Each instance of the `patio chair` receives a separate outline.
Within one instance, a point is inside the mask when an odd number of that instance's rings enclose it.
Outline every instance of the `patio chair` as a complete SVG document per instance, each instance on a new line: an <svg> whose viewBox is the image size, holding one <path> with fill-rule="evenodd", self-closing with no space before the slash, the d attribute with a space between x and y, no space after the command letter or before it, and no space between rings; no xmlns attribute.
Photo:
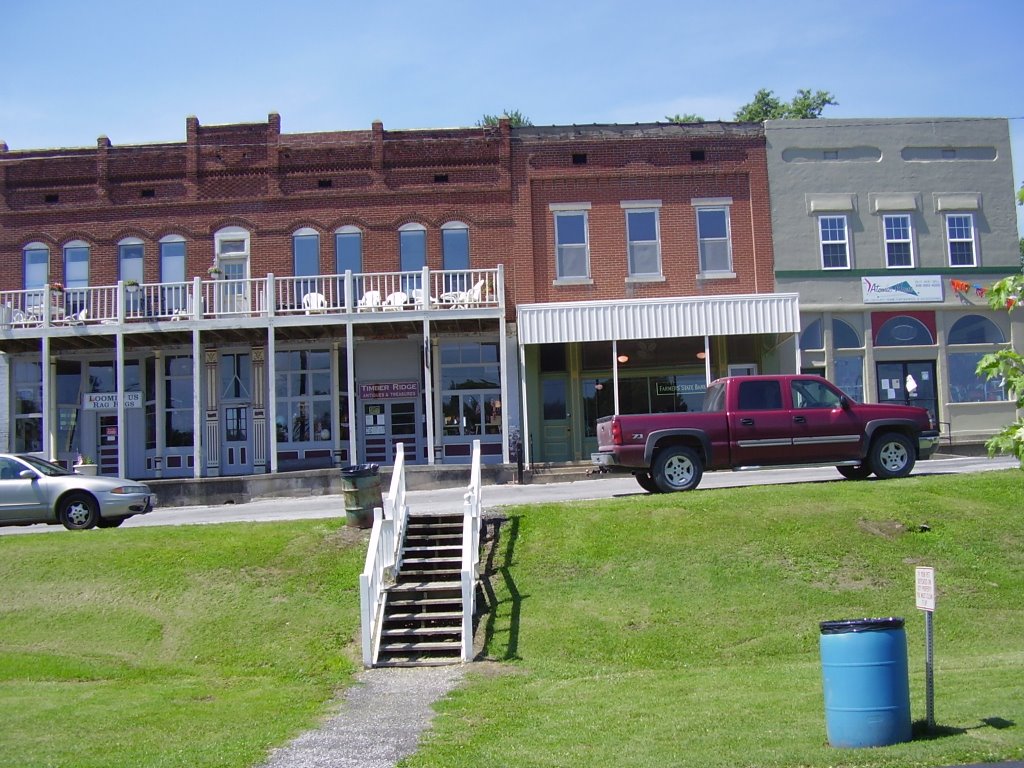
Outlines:
<svg viewBox="0 0 1024 768"><path fill-rule="evenodd" d="M409 301L409 296L404 292L398 291L388 295L382 304L382 309L387 311L402 310Z"/></svg>
<svg viewBox="0 0 1024 768"><path fill-rule="evenodd" d="M62 324L72 326L84 325L88 317L88 308L83 308L78 312L70 314L61 320Z"/></svg>
<svg viewBox="0 0 1024 768"><path fill-rule="evenodd" d="M482 294L485 280L481 279L466 291L453 291L442 294L439 300L443 304L453 307L467 307L478 304L482 301Z"/></svg>
<svg viewBox="0 0 1024 768"><path fill-rule="evenodd" d="M305 293L302 299L302 307L307 315L311 314L324 312L327 308L327 302L323 294L316 292Z"/></svg>
<svg viewBox="0 0 1024 768"><path fill-rule="evenodd" d="M373 290L369 290L364 293L358 302L358 309L361 311L372 311L380 309L382 305L381 295L379 291Z"/></svg>

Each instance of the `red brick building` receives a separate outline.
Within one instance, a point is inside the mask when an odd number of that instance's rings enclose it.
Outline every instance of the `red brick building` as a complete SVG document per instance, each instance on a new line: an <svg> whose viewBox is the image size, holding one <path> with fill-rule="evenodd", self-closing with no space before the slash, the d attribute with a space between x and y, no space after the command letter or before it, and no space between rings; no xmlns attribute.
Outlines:
<svg viewBox="0 0 1024 768"><path fill-rule="evenodd" d="M0 252L10 265L0 275L0 391L9 393L0 420L0 445L68 461L78 454L97 455L102 471L149 477L247 474L369 461L390 463L400 442L413 463L465 462L477 437L488 460L508 462L518 429L534 461L585 459L595 418L616 409L676 409L695 404L708 378L739 364L746 369L791 368L795 361L774 359L775 335L799 330L795 297L773 295L770 213L763 132L759 126L732 124L550 127L385 131L378 122L368 131L282 135L277 114L265 123L208 127L189 117L185 142L116 147L102 137L95 148L19 151L0 145Z"/></svg>

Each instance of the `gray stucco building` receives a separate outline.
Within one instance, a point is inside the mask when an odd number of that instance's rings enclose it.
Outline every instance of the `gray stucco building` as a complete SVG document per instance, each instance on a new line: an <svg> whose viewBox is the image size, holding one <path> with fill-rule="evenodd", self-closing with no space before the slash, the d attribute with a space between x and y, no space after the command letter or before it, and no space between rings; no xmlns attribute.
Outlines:
<svg viewBox="0 0 1024 768"><path fill-rule="evenodd" d="M777 291L799 293L802 331L798 339L801 370L824 374L856 398L871 402L908 402L928 407L953 443L979 443L1013 419L1014 405L1005 389L979 378L974 372L981 355L1003 348L1024 349L1024 320L989 308L983 295L988 285L1021 269L1008 124L1005 119L941 118L767 121L766 130Z"/></svg>

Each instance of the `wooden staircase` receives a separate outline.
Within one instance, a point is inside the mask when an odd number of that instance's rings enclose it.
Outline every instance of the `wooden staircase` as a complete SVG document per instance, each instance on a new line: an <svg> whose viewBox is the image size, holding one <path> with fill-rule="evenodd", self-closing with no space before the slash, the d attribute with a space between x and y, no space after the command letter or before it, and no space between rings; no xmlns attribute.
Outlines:
<svg viewBox="0 0 1024 768"><path fill-rule="evenodd" d="M463 545L463 511L422 514L410 513L401 550L401 566L394 583L387 588L375 666L426 666L459 663L461 659L464 610L460 577Z"/></svg>

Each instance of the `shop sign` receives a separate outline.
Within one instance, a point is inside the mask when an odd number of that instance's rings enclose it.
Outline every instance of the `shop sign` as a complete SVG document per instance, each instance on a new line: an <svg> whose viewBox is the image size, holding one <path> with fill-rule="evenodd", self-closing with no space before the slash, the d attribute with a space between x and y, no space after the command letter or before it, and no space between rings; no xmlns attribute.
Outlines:
<svg viewBox="0 0 1024 768"><path fill-rule="evenodd" d="M368 384L359 384L359 399L364 400L381 400L417 398L419 394L419 382L395 382Z"/></svg>
<svg viewBox="0 0 1024 768"><path fill-rule="evenodd" d="M704 382L684 383L672 383L660 381L656 383L656 394L660 396L673 396L691 394L704 394L708 388Z"/></svg>
<svg viewBox="0 0 1024 768"><path fill-rule="evenodd" d="M863 303L899 303L922 302L943 302L943 284L941 276L878 276L862 278Z"/></svg>
<svg viewBox="0 0 1024 768"><path fill-rule="evenodd" d="M118 408L118 397L117 393L86 393L83 397L83 409L88 410L114 410ZM124 402L125 408L141 408L143 404L141 392L124 392Z"/></svg>

